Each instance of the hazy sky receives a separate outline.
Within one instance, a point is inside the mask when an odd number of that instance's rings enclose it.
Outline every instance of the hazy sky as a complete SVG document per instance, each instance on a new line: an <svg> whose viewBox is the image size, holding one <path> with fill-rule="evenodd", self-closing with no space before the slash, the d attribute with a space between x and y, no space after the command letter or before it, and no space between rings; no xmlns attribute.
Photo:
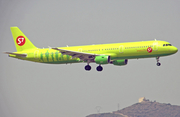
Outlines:
<svg viewBox="0 0 180 117"><path fill-rule="evenodd" d="M104 69L103 72L97 72L96 69L97 64L91 63L92 69L90 72L84 70L85 63L66 65L54 65L29 62L11 58L1 52L12 52L16 51L10 30L10 26L18 26L34 44L36 46L41 48L50 46L55 47L95 44L108 43L115 43L137 41L155 40L153 39L168 41L173 45L180 49L180 0L125 0L85 0L81 1L77 0L66 1L56 0L31 0L27 1L23 0L1 0L0 3L0 66L0 117L84 117L90 114L97 113L96 106L102 106L101 112L109 112L116 111L119 103L121 108L126 107L138 102L138 99L143 96L153 101L155 100L162 103L170 103L174 105L180 105L180 57L179 52L174 55L160 58L161 67L157 67L155 58L133 60L129 60L128 66L103 65Z"/></svg>

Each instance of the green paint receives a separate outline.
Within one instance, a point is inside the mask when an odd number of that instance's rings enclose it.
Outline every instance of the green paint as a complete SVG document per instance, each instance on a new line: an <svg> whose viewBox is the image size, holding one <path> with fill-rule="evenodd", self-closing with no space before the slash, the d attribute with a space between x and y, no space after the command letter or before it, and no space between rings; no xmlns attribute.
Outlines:
<svg viewBox="0 0 180 117"><path fill-rule="evenodd" d="M56 61L58 61L58 56L59 52L57 51L56 50L55 55Z"/></svg>
<svg viewBox="0 0 180 117"><path fill-rule="evenodd" d="M43 53L41 52L40 58L44 63L43 57Z"/></svg>
<svg viewBox="0 0 180 117"><path fill-rule="evenodd" d="M48 62L49 62L49 53L47 49L47 52L45 54L46 57Z"/></svg>
<svg viewBox="0 0 180 117"><path fill-rule="evenodd" d="M53 63L54 61L54 53L52 51L51 55Z"/></svg>
<svg viewBox="0 0 180 117"><path fill-rule="evenodd" d="M69 54L68 56L67 54L67 60L71 59L70 58Z"/></svg>
<svg viewBox="0 0 180 117"><path fill-rule="evenodd" d="M63 61L64 60L63 56L65 55L61 54L61 60Z"/></svg>

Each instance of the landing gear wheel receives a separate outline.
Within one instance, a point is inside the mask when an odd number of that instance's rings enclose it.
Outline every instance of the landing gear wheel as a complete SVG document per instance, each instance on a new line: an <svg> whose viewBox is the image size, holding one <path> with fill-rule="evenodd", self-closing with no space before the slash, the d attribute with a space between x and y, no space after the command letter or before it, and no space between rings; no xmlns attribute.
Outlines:
<svg viewBox="0 0 180 117"><path fill-rule="evenodd" d="M91 66L90 65L86 65L85 68L86 71L90 71L91 70Z"/></svg>
<svg viewBox="0 0 180 117"><path fill-rule="evenodd" d="M158 61L157 66L160 66L162 64L160 63Z"/></svg>
<svg viewBox="0 0 180 117"><path fill-rule="evenodd" d="M160 66L162 64L160 63L159 62L159 58L161 57L156 57L157 62L157 66Z"/></svg>
<svg viewBox="0 0 180 117"><path fill-rule="evenodd" d="M99 66L95 69L98 71L102 71L103 69L103 67Z"/></svg>

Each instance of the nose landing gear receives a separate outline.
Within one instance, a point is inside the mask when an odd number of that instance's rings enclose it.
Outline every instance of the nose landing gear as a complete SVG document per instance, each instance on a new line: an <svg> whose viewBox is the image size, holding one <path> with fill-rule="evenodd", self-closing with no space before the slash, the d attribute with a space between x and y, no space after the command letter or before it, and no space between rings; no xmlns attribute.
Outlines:
<svg viewBox="0 0 180 117"><path fill-rule="evenodd" d="M156 57L157 63L156 65L159 66L162 64L159 62L159 58L161 57Z"/></svg>
<svg viewBox="0 0 180 117"><path fill-rule="evenodd" d="M162 64L160 63L158 61L157 66L160 66Z"/></svg>

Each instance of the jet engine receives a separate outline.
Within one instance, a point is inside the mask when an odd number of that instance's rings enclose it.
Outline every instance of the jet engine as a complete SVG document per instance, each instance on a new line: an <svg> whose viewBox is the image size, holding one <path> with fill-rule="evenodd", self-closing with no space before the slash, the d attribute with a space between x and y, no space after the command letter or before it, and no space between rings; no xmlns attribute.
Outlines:
<svg viewBox="0 0 180 117"><path fill-rule="evenodd" d="M128 59L123 59L121 60L117 60L110 62L114 65L121 66L123 65L126 65L128 63Z"/></svg>
<svg viewBox="0 0 180 117"><path fill-rule="evenodd" d="M103 56L96 56L95 58L95 62L98 64L106 64L110 63L110 56L106 55L101 55Z"/></svg>

